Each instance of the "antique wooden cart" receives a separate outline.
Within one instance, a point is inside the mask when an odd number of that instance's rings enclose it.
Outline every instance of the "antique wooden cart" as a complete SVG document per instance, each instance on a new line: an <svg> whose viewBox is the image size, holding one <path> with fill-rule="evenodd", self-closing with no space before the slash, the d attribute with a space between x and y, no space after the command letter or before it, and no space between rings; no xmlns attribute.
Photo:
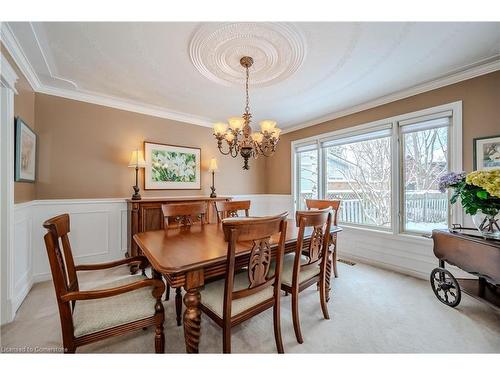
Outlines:
<svg viewBox="0 0 500 375"><path fill-rule="evenodd" d="M487 240L481 237L477 231L458 227L450 230L433 230L432 235L434 245L433 250L435 255L439 260L439 267L431 271L430 280L432 288L437 298L446 305L454 307L460 303L462 291L473 297L485 302L496 308L500 308L500 240ZM477 279L455 278L445 267L445 263L456 266L469 273L478 277Z"/></svg>

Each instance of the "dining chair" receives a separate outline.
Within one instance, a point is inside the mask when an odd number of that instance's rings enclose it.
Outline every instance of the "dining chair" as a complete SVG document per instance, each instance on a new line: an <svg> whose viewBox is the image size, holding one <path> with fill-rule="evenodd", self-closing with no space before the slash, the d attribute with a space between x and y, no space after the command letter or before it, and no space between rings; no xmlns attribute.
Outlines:
<svg viewBox="0 0 500 375"><path fill-rule="evenodd" d="M338 225L338 215L340 208L341 200L324 200L306 199L306 206L309 210L314 209L324 209L330 207L334 210L333 219L333 225L336 226ZM337 233L334 233L330 238L329 250L331 258L331 265L329 261L327 268L327 282L328 288L330 287L331 269L333 268L334 277L337 278L338 277L337 264Z"/></svg>
<svg viewBox="0 0 500 375"><path fill-rule="evenodd" d="M228 245L227 253L225 278L207 283L201 293L200 309L223 329L223 353L231 353L231 328L272 307L273 308L274 335L278 353L284 352L281 334L280 321L280 292L281 274L285 242L287 212L276 216L257 218L225 218L222 224L225 238ZM235 265L236 253L242 251L241 242L251 243L252 247L247 259L244 263L245 267L238 272ZM272 259L271 240L272 236L277 241L275 266L273 272L269 271Z"/></svg>
<svg viewBox="0 0 500 375"><path fill-rule="evenodd" d="M328 246L330 235L332 212L331 208L321 209L322 210L300 211L296 211L296 224L299 228L296 248L294 254L288 254L284 257L281 284L281 289L287 293L291 294L293 325L297 341L302 344L303 340L300 326L298 304L298 297L299 293L314 284L319 284L320 304L325 319L329 319L329 315L326 302L326 271L328 260ZM305 243L304 236L307 228L311 228L312 231L309 243Z"/></svg>
<svg viewBox="0 0 500 375"><path fill-rule="evenodd" d="M161 206L164 219L164 229L179 228L187 228L192 225L199 224L204 225L206 221L206 203L202 202L195 202L191 203L180 203L164 204ZM176 311L176 321L178 326L181 326L182 322L182 291L180 287L176 287L175 303ZM170 300L170 286L167 278L165 278L167 282L165 300Z"/></svg>
<svg viewBox="0 0 500 375"><path fill-rule="evenodd" d="M131 276L112 282L102 284L96 289L87 290L83 291L79 289L78 271L102 270L122 265L138 264L142 270L149 264L144 256L137 256L106 263L97 264L75 265L69 238L70 226L70 219L68 214L62 214L44 222L43 226L48 231L44 236L59 312L62 331L64 351L68 353L74 353L77 347L110 337L125 334L131 331L155 325L155 353L164 353L165 340L163 331L164 317L164 309L161 299L165 289L165 285L161 279L155 278L150 279L143 275Z"/></svg>
<svg viewBox="0 0 500 375"><path fill-rule="evenodd" d="M191 203L181 203L161 204L162 211L164 218L164 228L181 227L186 227L196 223L205 224L206 222L206 202L193 202Z"/></svg>
<svg viewBox="0 0 500 375"><path fill-rule="evenodd" d="M249 211L251 203L249 199L244 201L219 201L215 203L218 219L220 221L226 218L233 217L239 217L238 211L244 211L246 217L250 216L249 215Z"/></svg>

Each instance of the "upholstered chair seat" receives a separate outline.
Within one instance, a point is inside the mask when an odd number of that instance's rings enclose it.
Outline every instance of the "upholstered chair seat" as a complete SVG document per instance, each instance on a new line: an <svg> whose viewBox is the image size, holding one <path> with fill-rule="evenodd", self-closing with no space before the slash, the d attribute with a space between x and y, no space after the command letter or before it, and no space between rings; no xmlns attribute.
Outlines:
<svg viewBox="0 0 500 375"><path fill-rule="evenodd" d="M204 290L201 291L201 298L203 305L212 311L221 318L223 317L223 305L225 281L223 278L206 284ZM233 317L244 311L265 301L273 298L273 286L269 286L261 291L252 295L238 299L232 300L232 305L231 316ZM248 275L247 271L234 274L234 285L233 290L235 291L248 288L249 284Z"/></svg>
<svg viewBox="0 0 500 375"><path fill-rule="evenodd" d="M301 266L299 274L299 284L319 274L320 270L319 264L314 264L310 266L306 266L308 259L306 256L302 255L301 258ZM286 254L284 258L282 276L281 283L292 287L293 272L293 268L294 264L295 256L294 254Z"/></svg>
<svg viewBox="0 0 500 375"><path fill-rule="evenodd" d="M150 317L156 303L156 299L152 294L153 287L149 288L142 288L126 293L106 298L76 301L73 316L74 332L75 338L103 330ZM129 284L147 278L144 276L131 276L111 282L102 284L93 289L98 290L113 288Z"/></svg>

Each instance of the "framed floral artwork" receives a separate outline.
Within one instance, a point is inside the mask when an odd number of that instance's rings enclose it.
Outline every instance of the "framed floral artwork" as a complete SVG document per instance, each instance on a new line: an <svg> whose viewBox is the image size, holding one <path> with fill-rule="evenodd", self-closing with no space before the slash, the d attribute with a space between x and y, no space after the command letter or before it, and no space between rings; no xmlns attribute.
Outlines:
<svg viewBox="0 0 500 375"><path fill-rule="evenodd" d="M475 138L473 148L474 152L474 170L486 170L491 169L500 168L500 135L495 136L485 137L479 138Z"/></svg>
<svg viewBox="0 0 500 375"><path fill-rule="evenodd" d="M196 190L201 189L201 175L200 171L201 159L201 150L197 148L177 146L150 142L144 142L144 152L146 165L144 176L145 181L144 186L144 190L164 190L179 189L186 190L191 189Z"/></svg>
<svg viewBox="0 0 500 375"><path fill-rule="evenodd" d="M33 130L19 117L16 117L15 122L15 181L20 182L35 182L36 174L36 159L37 137Z"/></svg>

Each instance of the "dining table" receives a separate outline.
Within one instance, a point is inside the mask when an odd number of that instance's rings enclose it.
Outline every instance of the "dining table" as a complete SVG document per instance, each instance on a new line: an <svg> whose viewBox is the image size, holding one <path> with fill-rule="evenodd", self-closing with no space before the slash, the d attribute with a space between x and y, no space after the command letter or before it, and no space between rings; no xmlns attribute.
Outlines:
<svg viewBox="0 0 500 375"><path fill-rule="evenodd" d="M202 224L137 233L133 237L143 255L147 258L151 265L153 277L161 280L162 274L169 286L175 288L180 287L184 288L185 294L183 298L185 309L183 316L184 336L187 353L198 353L201 333L201 311L199 306L201 299L200 290L204 287L205 281L225 276L228 246L223 233L222 223L215 223L211 224ZM285 253L295 252L299 230L294 219L287 219L287 227L285 243ZM237 242L235 254L235 268L242 268L247 265L253 242ZM279 233L270 239L270 244L273 257L278 246ZM308 246L313 228L306 228L304 236L304 247ZM343 229L336 226L331 226L331 235L335 235ZM329 280L327 280L327 294L329 289ZM331 262L328 263L331 268Z"/></svg>

